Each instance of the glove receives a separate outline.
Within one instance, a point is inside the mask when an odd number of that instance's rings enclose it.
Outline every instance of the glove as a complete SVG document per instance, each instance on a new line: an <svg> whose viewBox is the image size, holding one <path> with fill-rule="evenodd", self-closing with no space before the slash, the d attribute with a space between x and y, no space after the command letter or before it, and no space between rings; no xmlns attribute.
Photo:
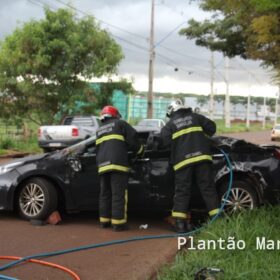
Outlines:
<svg viewBox="0 0 280 280"><path fill-rule="evenodd" d="M137 150L136 158L143 158L145 153L145 148L143 144L141 144L141 145L138 151Z"/></svg>

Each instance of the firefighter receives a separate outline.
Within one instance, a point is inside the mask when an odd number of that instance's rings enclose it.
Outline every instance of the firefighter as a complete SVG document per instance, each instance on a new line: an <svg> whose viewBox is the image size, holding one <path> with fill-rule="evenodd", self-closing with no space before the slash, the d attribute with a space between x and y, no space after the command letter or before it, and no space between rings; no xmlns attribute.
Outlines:
<svg viewBox="0 0 280 280"><path fill-rule="evenodd" d="M214 135L216 131L216 124L211 120L199 114L193 112L191 108L187 108L182 104L181 100L175 100L167 107L167 115L170 119L162 129L160 137L162 147L167 146L171 146L171 163L175 172L175 187L174 202L172 216L175 220L175 230L179 233L183 233L189 231L191 227L187 221L191 194L191 188L194 183L199 187L204 201L207 207L210 216L217 214L219 210L218 196L213 183L212 169L211 142L210 137Z"/></svg>
<svg viewBox="0 0 280 280"><path fill-rule="evenodd" d="M122 117L116 107L110 106L105 106L101 112L101 120L102 124L96 133L97 137L96 142L96 158L100 180L99 214L101 227L105 228L112 226L113 230L120 231L127 229L127 200L128 174L129 170L128 149L132 150L138 155L142 155L144 152L144 146L139 142L136 130L126 122L120 119Z"/></svg>

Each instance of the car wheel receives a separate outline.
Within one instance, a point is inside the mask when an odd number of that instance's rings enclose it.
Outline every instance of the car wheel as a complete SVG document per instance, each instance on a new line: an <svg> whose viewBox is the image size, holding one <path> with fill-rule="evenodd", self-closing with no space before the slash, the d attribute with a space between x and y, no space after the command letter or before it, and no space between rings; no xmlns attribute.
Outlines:
<svg viewBox="0 0 280 280"><path fill-rule="evenodd" d="M227 195L228 187L228 183L224 183L221 188L220 190L221 204L225 203L224 209L226 213L231 214L244 210L249 210L257 207L258 205L258 200L256 192L250 185L249 183L245 181L238 180L233 182L231 190L228 196Z"/></svg>
<svg viewBox="0 0 280 280"><path fill-rule="evenodd" d="M52 149L50 148L43 148L43 152L46 153L48 153L52 151Z"/></svg>
<svg viewBox="0 0 280 280"><path fill-rule="evenodd" d="M44 220L56 209L57 205L57 193L54 187L50 182L45 179L41 178L33 178L24 183L24 184L20 190L19 195L18 193L17 201L19 213L22 217L29 220L32 219Z"/></svg>

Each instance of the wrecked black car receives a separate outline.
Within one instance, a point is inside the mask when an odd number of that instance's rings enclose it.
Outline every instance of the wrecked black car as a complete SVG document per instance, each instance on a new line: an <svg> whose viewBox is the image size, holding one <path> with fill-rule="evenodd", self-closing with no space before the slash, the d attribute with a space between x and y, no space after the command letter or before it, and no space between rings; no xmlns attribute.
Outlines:
<svg viewBox="0 0 280 280"><path fill-rule="evenodd" d="M99 182L95 160L95 136L68 148L50 153L26 157L0 166L0 210L18 210L21 216L27 219L44 219L55 209L65 209L67 212L98 209ZM273 146L259 146L240 140L224 137L216 137L213 149L213 162L216 187L229 212L233 212L239 209L251 209L265 203L280 203L280 154L279 147ZM171 210L173 203L173 171L169 163L169 150L158 150L154 148L154 134L150 132L139 135L146 145L146 151L144 157L140 159L131 158L131 167L128 192L128 207L132 210L148 209L159 210ZM220 149L224 150L229 156L233 172L233 183L231 191L225 202L225 195L228 188L229 174L230 170ZM194 185L191 208L203 209L204 205L198 189Z"/></svg>

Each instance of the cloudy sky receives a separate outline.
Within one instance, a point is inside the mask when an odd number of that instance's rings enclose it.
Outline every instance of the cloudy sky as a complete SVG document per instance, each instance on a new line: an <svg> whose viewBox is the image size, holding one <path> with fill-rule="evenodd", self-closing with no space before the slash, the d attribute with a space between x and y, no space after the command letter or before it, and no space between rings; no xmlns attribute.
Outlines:
<svg viewBox="0 0 280 280"><path fill-rule="evenodd" d="M149 40L151 9L151 0L43 0L0 0L0 40L11 33L18 26L31 19L41 19L44 15L43 6L47 5L53 10L64 7L68 4L76 8L77 15L81 17L87 14L95 16L100 22L102 27L108 30L118 43L122 46L125 57L119 68L119 76L126 77L133 77L136 90L148 91L148 82ZM194 42L178 35L178 30L187 25L187 21L192 17L199 21L210 15L202 12L194 3L187 0L155 0L155 49L156 55L154 77L154 91L163 92L208 94L210 90L210 51L204 48L196 46ZM230 87L230 95L246 95L249 91L249 72L251 77L250 91L252 95L259 96L265 95L275 97L278 90L276 86L271 85L269 74L259 66L259 63L235 58L230 61L229 75ZM223 56L215 52L215 79L214 90L217 94L226 92L224 80L225 74L225 64Z"/></svg>

